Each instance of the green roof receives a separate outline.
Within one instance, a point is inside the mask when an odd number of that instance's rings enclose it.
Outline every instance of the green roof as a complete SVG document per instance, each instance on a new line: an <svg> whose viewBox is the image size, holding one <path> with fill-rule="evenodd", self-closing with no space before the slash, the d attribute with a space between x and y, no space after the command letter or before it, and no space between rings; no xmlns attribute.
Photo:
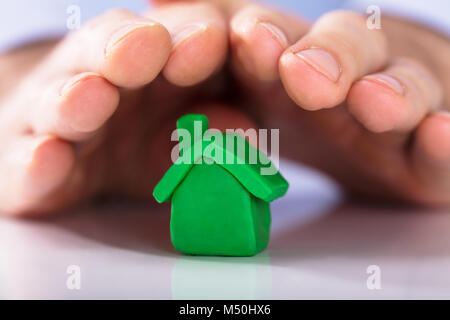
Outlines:
<svg viewBox="0 0 450 320"><path fill-rule="evenodd" d="M153 194L156 200L161 203L170 200L174 192L178 186L189 173L194 165L200 165L199 160L205 160L209 162L201 165L217 164L226 170L238 180L252 195L266 202L270 202L284 195L287 191L289 186L288 182L284 179L277 169L275 174L271 175L261 175L261 169L271 167L273 165L266 155L256 149L244 138L238 134L206 133L205 138L198 141L190 148L191 156L191 161L186 161L189 163L183 163L184 160L181 156L167 172L155 188ZM249 156L257 154L256 161L250 164ZM238 146L245 146L245 152L238 152ZM235 141L231 147L228 142L232 140ZM210 154L211 150L214 150L214 154Z"/></svg>

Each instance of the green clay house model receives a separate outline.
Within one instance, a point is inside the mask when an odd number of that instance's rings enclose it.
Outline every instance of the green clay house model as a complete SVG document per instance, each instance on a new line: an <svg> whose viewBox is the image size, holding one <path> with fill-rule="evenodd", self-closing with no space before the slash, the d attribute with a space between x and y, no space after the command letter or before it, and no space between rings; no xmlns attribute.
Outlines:
<svg viewBox="0 0 450 320"><path fill-rule="evenodd" d="M194 136L194 123L201 124L201 139L191 138L190 161L182 161L182 157L170 168L154 190L154 197L159 203L171 201L171 220L170 227L172 243L177 250L188 255L227 256L252 256L267 248L269 240L271 219L269 203L286 194L289 185L277 170L273 175L261 175L261 169L273 166L267 156L252 147L245 138L235 134L216 133L215 140L208 135L208 119L202 115L187 115L177 121L178 132L183 129ZM258 160L253 165L243 159L237 150L238 145L245 146L245 155L247 159L251 152L256 152ZM231 149L226 143L230 137L235 141ZM217 136L223 140L219 144ZM235 159L231 164L229 159ZM207 152L214 149L214 153Z"/></svg>

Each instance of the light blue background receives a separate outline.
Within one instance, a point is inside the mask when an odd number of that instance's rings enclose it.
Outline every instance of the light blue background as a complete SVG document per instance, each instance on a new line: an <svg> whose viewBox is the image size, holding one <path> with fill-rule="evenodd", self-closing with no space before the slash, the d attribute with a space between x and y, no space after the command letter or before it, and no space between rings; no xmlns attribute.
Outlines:
<svg viewBox="0 0 450 320"><path fill-rule="evenodd" d="M80 5L82 23L112 7L120 7L139 12L149 5L146 0L40 0L15 0L13 1L3 1L0 5L0 50L5 50L16 46L28 41L34 41L51 36L59 36L67 32L66 22L68 17L67 8L71 5ZM343 7L348 7L365 9L369 5L379 5L382 9L382 13L390 13L420 22L433 27L442 32L450 34L450 20L448 16L450 9L450 0L319 0L260 0L297 13L312 20L318 17L325 12Z"/></svg>
<svg viewBox="0 0 450 320"><path fill-rule="evenodd" d="M66 32L67 9L71 5L78 5L81 9L81 18L83 23L110 8L119 7L128 9L139 12L148 6L147 0L38 0L15 0L13 1L3 1L0 5L0 49L5 50L29 41L35 41L42 38L50 36L58 36ZM294 9L306 17L313 19L317 17L322 13L328 10L337 8L345 1L341 0L329 0L311 1L291 0L273 1L263 0L263 2L269 2L288 9Z"/></svg>

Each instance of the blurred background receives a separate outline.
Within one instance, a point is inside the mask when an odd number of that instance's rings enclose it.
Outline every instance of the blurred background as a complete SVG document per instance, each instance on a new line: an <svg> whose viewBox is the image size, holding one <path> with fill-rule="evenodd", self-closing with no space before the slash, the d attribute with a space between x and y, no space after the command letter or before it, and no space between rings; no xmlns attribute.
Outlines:
<svg viewBox="0 0 450 320"><path fill-rule="evenodd" d="M83 23L100 14L110 8L124 8L138 12L142 11L148 7L148 1L144 0L102 0L98 1L80 0L44 0L40 1L19 0L12 2L5 2L1 4L0 17L0 48L9 48L27 41L35 41L39 38L45 38L51 35L57 36L67 32L67 8L71 6L76 5L81 8L81 19ZM263 0L263 2L289 9L295 10L302 15L311 19L315 19L328 10L339 8L347 2L343 0L321 0L320 2L288 0L277 1Z"/></svg>

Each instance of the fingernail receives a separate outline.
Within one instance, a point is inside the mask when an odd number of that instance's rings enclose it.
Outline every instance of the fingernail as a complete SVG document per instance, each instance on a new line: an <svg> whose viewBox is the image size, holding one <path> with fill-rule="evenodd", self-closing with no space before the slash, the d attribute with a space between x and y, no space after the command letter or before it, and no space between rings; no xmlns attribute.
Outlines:
<svg viewBox="0 0 450 320"><path fill-rule="evenodd" d="M396 79L388 75L384 74L374 74L376 75L371 75L364 78L366 80L372 80L380 83L390 88L395 92L400 95L404 95L404 88L402 84Z"/></svg>
<svg viewBox="0 0 450 320"><path fill-rule="evenodd" d="M148 27L156 25L156 23L149 21L136 21L122 27L113 33L110 37L105 48L105 56L108 56L111 52L113 48L129 35L136 30L141 28Z"/></svg>
<svg viewBox="0 0 450 320"><path fill-rule="evenodd" d="M66 84L60 89L60 94L61 96L65 96L73 88L83 81L85 81L88 79L94 78L98 78L100 76L94 73L90 73L86 72L88 73L83 73L75 76L68 80Z"/></svg>
<svg viewBox="0 0 450 320"><path fill-rule="evenodd" d="M184 41L192 37L196 33L205 31L208 27L204 24L200 23L193 23L183 27L182 29L174 33L173 38L173 48L174 48L179 45Z"/></svg>
<svg viewBox="0 0 450 320"><path fill-rule="evenodd" d="M316 48L312 48L296 53L297 56L312 67L332 81L337 82L339 78L341 73L341 69L338 63L334 57L329 53L321 49Z"/></svg>
<svg viewBox="0 0 450 320"><path fill-rule="evenodd" d="M267 22L258 22L259 26L260 25L269 31L283 47L287 47L288 45L288 40L284 32L278 27L271 23Z"/></svg>

